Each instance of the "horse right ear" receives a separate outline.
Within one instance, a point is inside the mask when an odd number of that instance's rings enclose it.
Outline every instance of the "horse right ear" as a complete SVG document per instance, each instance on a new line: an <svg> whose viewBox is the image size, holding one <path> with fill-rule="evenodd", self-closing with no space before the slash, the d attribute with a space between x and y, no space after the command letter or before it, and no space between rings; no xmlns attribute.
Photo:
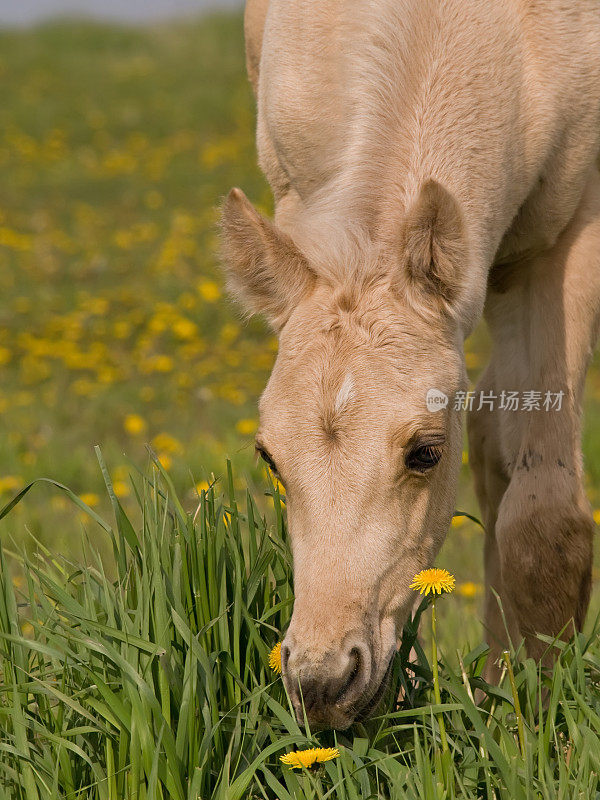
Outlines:
<svg viewBox="0 0 600 800"><path fill-rule="evenodd" d="M315 275L308 263L289 236L278 230L276 226L258 213L240 189L233 188L223 204L221 221L222 243L225 270L228 278L228 287L232 294L242 301L249 313L263 313L276 330L281 329L298 303L313 290Z"/></svg>
<svg viewBox="0 0 600 800"><path fill-rule="evenodd" d="M430 305L434 302L452 312L464 288L467 269L468 250L466 230L461 209L454 196L436 181L430 180L423 184L415 202L409 208L402 223L399 239L395 245L400 256L400 269L395 282L398 290L417 295L422 303Z"/></svg>

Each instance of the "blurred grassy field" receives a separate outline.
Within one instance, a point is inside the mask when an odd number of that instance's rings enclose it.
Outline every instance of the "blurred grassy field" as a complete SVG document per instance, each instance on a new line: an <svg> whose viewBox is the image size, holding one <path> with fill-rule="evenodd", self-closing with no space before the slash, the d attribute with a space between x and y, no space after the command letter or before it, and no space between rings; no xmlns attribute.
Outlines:
<svg viewBox="0 0 600 800"><path fill-rule="evenodd" d="M259 493L265 482L252 454L257 400L276 353L276 340L259 320L242 324L235 308L225 299L217 264L216 207L223 193L237 184L267 213L271 210L270 192L256 165L253 99L245 76L241 16L213 16L197 23L140 30L82 24L52 24L31 31L0 33L0 330L0 505L28 481L45 475L67 484L93 506L104 505L103 483L91 447L100 443L122 503L131 503L130 463L145 464L149 442L191 506L212 472L221 476L228 455L239 474L247 474ZM76 550L83 521L59 493L38 486L0 526L2 537L26 541L28 529L56 551ZM482 536L476 526L468 522L453 527L439 563L456 572L461 597L452 629L478 642ZM600 373L597 360L588 382L584 447L592 502L600 505ZM474 381L489 348L482 329L468 342L467 363ZM458 507L477 515L465 457Z"/></svg>

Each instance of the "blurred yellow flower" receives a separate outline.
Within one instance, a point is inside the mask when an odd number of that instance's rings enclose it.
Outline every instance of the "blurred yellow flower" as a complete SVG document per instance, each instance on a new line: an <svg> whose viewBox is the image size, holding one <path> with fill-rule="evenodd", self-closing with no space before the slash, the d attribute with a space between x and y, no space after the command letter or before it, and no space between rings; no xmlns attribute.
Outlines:
<svg viewBox="0 0 600 800"><path fill-rule="evenodd" d="M90 493L84 493L79 496L79 498L82 502L91 507L98 505L100 498L96 493L88 492Z"/></svg>
<svg viewBox="0 0 600 800"><path fill-rule="evenodd" d="M221 298L221 292L220 288L216 282L209 280L204 280L199 283L198 288L199 293L204 300L209 303L214 303Z"/></svg>
<svg viewBox="0 0 600 800"><path fill-rule="evenodd" d="M130 494L130 487L125 481L121 480L117 480L113 482L113 490L115 494L118 498L127 498Z"/></svg>
<svg viewBox="0 0 600 800"><path fill-rule="evenodd" d="M98 389L97 385L94 382L87 378L81 378L74 381L72 385L73 390L77 395L82 396L90 396L96 393Z"/></svg>
<svg viewBox="0 0 600 800"><path fill-rule="evenodd" d="M147 428L147 423L142 417L136 414L129 414L125 417L124 426L126 432L131 435L139 435L145 432Z"/></svg>
<svg viewBox="0 0 600 800"><path fill-rule="evenodd" d="M90 297L81 305L93 315L105 315L107 312L109 307L109 303L107 299L102 297Z"/></svg>
<svg viewBox="0 0 600 800"><path fill-rule="evenodd" d="M221 135L218 139L205 145L200 157L204 167L208 169L214 169L215 167L225 163L234 163L239 156L239 143L234 136L225 136Z"/></svg>
<svg viewBox="0 0 600 800"><path fill-rule="evenodd" d="M453 516L451 523L453 527L459 527L465 524L466 518L463 516Z"/></svg>
<svg viewBox="0 0 600 800"><path fill-rule="evenodd" d="M31 237L27 235L6 227L0 227L0 244L8 248L19 251L26 251L31 249L32 245L32 241Z"/></svg>
<svg viewBox="0 0 600 800"><path fill-rule="evenodd" d="M126 339L131 333L131 324L126 320L118 320L114 323L113 330L114 334L116 338L121 339Z"/></svg>
<svg viewBox="0 0 600 800"><path fill-rule="evenodd" d="M240 332L240 328L239 325L232 323L225 323L221 329L220 336L223 342L227 344L231 344L238 336Z"/></svg>
<svg viewBox="0 0 600 800"><path fill-rule="evenodd" d="M476 583L468 581L458 585L457 590L458 594L468 599L472 599L479 595L482 591L482 585Z"/></svg>
<svg viewBox="0 0 600 800"><path fill-rule="evenodd" d="M172 357L164 354L157 354L144 360L140 366L142 371L146 373L156 372L165 373L172 371L174 367L174 362Z"/></svg>
<svg viewBox="0 0 600 800"><path fill-rule="evenodd" d="M593 513L593 518L595 523L599 525L600 525L600 509L596 509Z"/></svg>
<svg viewBox="0 0 600 800"><path fill-rule="evenodd" d="M21 477L13 475L8 475L0 478L0 493L5 492L12 492L17 490L21 488L23 484L23 480Z"/></svg>
<svg viewBox="0 0 600 800"><path fill-rule="evenodd" d="M179 338L183 340L189 340L194 338L198 331L196 324L184 317L180 317L173 322L172 329L173 333Z"/></svg>
<svg viewBox="0 0 600 800"><path fill-rule="evenodd" d="M245 436L249 436L255 433L257 429L257 424L256 420L248 418L238 420L236 427L236 431L241 435Z"/></svg>
<svg viewBox="0 0 600 800"><path fill-rule="evenodd" d="M164 453L169 453L173 454L180 453L184 450L181 442L169 434L164 432L158 434L153 438L152 443L155 449Z"/></svg>
<svg viewBox="0 0 600 800"><path fill-rule="evenodd" d="M227 385L220 387L219 394L220 397L234 405L241 406L246 400L246 394L236 387Z"/></svg>
<svg viewBox="0 0 600 800"><path fill-rule="evenodd" d="M178 388L190 388L193 384L192 378L189 374L185 373L181 373L176 377Z"/></svg>
<svg viewBox="0 0 600 800"><path fill-rule="evenodd" d="M157 453L157 457L160 463L165 470L169 470L172 465L172 459L170 455L166 453Z"/></svg>

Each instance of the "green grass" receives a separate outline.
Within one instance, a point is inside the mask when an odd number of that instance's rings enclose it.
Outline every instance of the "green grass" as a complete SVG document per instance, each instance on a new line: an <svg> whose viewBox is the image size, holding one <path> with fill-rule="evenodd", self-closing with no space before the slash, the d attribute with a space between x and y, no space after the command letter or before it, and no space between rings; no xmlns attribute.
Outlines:
<svg viewBox="0 0 600 800"><path fill-rule="evenodd" d="M484 645L441 663L441 704L433 704L431 663L416 637L419 619L428 620L427 599L405 629L387 698L375 719L344 732L302 730L295 721L280 679L268 667L268 653L286 628L292 608L291 558L286 535L283 499L271 483L272 509L264 519L249 492L240 504L230 468L223 483L203 491L194 515L185 512L166 472L157 464L150 475L136 475L133 481L140 511L139 522L131 521L113 494L108 472L99 457L113 511L113 522L89 510L93 533L85 539L85 564L40 549L37 557L3 551L0 560L0 663L3 679L0 691L0 797L31 800L39 798L176 798L349 798L544 798L591 798L597 796L600 765L600 648L597 636L582 636L560 648L554 673L542 676L533 662L512 654L517 697L523 716L523 737L519 740L514 695L506 675L498 687L488 686L481 676L487 653ZM337 746L341 757L316 769L296 773L279 762L285 751L313 746ZM456 598L451 595L438 599L439 628ZM438 716L444 719L450 750L441 753ZM102 559L96 546L101 535L108 541L113 555ZM17 561L20 587L16 590L10 563ZM79 498L66 494L81 509ZM402 687L404 700L394 701Z"/></svg>

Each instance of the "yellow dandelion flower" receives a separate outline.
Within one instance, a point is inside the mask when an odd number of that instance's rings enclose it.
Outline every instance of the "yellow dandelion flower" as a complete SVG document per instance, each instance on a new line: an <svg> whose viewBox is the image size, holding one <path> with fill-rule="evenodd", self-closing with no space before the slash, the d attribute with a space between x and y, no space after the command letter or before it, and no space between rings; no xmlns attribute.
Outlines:
<svg viewBox="0 0 600 800"><path fill-rule="evenodd" d="M291 752L279 757L282 762L294 769L308 768L318 763L322 763L333 759L339 757L340 753L338 748L314 748L306 750Z"/></svg>
<svg viewBox="0 0 600 800"><path fill-rule="evenodd" d="M455 578L446 569L432 568L420 572L414 577L413 582L409 587L426 595L430 593L437 594L448 593L452 592L455 586Z"/></svg>
<svg viewBox="0 0 600 800"><path fill-rule="evenodd" d="M281 642L278 642L272 649L269 654L268 661L270 668L279 674L281 674L282 670L281 661Z"/></svg>

